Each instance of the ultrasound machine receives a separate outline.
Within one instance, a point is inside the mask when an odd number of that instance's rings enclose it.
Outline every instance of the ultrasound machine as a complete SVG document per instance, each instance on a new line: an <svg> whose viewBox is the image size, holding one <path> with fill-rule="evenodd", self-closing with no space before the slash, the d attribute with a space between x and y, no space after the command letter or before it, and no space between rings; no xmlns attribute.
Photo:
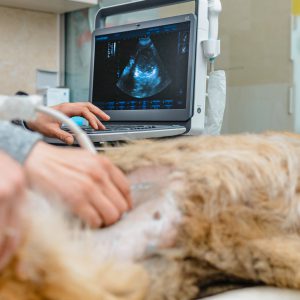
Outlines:
<svg viewBox="0 0 300 300"><path fill-rule="evenodd" d="M103 124L108 128L104 131L97 131L89 127L83 128L93 142L104 142L176 136L184 134L195 135L203 133L205 121L205 105L207 93L207 77L208 63L213 62L220 52L220 42L218 38L218 16L222 9L220 0L196 0L195 13L167 18L108 28L104 27L108 16L154 8L186 2L191 2L184 0L142 0L103 8L98 11L96 18L92 41L92 51L90 93L90 102L106 112L112 119L108 122Z"/></svg>

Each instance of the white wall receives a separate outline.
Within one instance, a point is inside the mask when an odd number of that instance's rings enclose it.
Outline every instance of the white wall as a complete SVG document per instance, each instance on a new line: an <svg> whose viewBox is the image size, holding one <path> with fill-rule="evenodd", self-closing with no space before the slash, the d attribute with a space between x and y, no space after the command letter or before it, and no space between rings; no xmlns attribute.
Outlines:
<svg viewBox="0 0 300 300"><path fill-rule="evenodd" d="M300 134L300 16L295 16L293 19L293 25L292 46L292 55L294 63L294 98L295 116L295 131Z"/></svg>

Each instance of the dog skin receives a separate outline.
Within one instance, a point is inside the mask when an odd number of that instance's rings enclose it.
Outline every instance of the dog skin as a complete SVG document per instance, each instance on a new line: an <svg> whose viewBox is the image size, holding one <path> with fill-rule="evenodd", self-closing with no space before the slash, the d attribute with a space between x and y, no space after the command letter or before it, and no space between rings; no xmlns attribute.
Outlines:
<svg viewBox="0 0 300 300"><path fill-rule="evenodd" d="M0 300L65 300L124 299L128 300L193 299L199 294L204 283L217 281L221 279L246 281L287 288L300 289L300 237L299 199L300 183L300 136L292 134L268 133L263 135L251 135L185 138L156 142L145 141L107 151L107 156L127 174L131 182L135 208L117 224L109 228L95 231L83 230L65 215L61 209L52 206L43 200L31 196L30 207L27 212L28 218L28 235L14 260L0 276Z"/></svg>

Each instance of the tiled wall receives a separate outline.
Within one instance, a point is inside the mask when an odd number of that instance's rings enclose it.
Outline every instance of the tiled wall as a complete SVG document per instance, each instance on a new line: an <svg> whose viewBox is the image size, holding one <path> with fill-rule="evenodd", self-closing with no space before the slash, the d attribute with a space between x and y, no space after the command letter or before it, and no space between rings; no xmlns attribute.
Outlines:
<svg viewBox="0 0 300 300"><path fill-rule="evenodd" d="M291 2L287 0L222 0L223 11L220 17L220 33L222 52L217 62L219 67L227 71L230 86L238 86L262 84L287 83L292 83L292 63L290 59L291 55ZM160 9L161 17L193 12L194 6L192 3L187 3L168 8Z"/></svg>
<svg viewBox="0 0 300 300"><path fill-rule="evenodd" d="M293 83L293 65L291 59L291 0L222 0L223 10L220 19L221 56L217 59L217 68L226 69L228 84L227 107L223 129L223 133L258 132L269 130L294 130L294 115L291 110L294 103L290 103L290 88ZM192 4L183 4L172 9L167 8L161 10L161 17L191 12L194 8Z"/></svg>
<svg viewBox="0 0 300 300"><path fill-rule="evenodd" d="M58 53L59 49L58 42L58 32L57 17L55 14L45 13L2 7L0 7L0 94L12 94L19 90L23 90L31 93L35 93L36 69L42 69L58 71Z"/></svg>
<svg viewBox="0 0 300 300"><path fill-rule="evenodd" d="M230 86L242 86L247 85L292 83L291 41L291 0L225 0L223 3L224 10L221 16L221 25L220 32L222 39L222 46L223 50L221 59L219 60L221 67L228 71Z"/></svg>

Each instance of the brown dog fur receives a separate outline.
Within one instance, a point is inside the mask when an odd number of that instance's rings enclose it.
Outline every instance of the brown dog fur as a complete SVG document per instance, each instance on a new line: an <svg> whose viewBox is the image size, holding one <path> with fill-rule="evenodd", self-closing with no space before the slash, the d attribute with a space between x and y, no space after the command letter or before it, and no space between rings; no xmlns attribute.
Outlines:
<svg viewBox="0 0 300 300"><path fill-rule="evenodd" d="M171 249L163 250L134 264L125 265L121 262L103 262L93 254L93 245L88 242L85 233L71 228L59 217L60 213L53 211L39 219L38 214L34 214L28 230L27 242L23 244L14 261L0 276L0 300L67 300L122 299L126 300L193 299L199 292L199 286L222 279L247 281L281 287L300 289L300 237L299 199L300 183L300 141L297 135L268 133L264 135L251 135L212 137L184 138L157 142L141 142L108 151L107 154L126 174L145 167L168 167L172 172L167 176L180 178L183 187L176 192L176 200L184 216L175 241Z"/></svg>

